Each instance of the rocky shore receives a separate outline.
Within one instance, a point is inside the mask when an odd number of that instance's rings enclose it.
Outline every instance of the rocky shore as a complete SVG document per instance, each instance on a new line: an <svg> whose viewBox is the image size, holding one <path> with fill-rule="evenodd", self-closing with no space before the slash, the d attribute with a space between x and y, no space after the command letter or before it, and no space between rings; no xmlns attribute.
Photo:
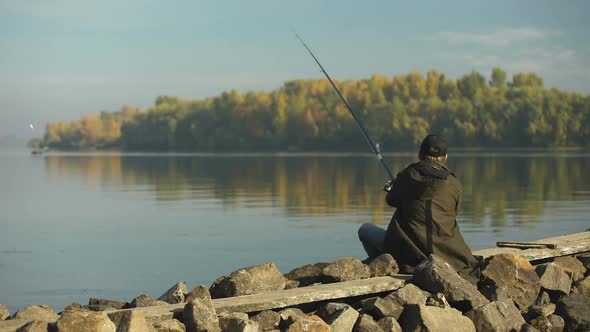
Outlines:
<svg viewBox="0 0 590 332"><path fill-rule="evenodd" d="M127 302L95 298L90 298L88 305L70 304L60 313L45 305L30 305L11 315L4 305L0 305L0 331L59 332L84 331L95 332L122 332L145 331L153 332L208 331L230 332L239 331L355 331L362 332L423 331L590 331L590 255L565 256L534 266L520 256L501 254L485 259L480 280L476 286L462 278L442 258L432 255L416 266L413 277L400 288L391 292L310 303L256 312L216 312L212 299L225 298L316 285L394 275L398 272L397 262L389 255L385 254L370 261L363 261L353 258L341 258L334 262L305 265L283 275L272 262L240 269L228 275L217 278L210 287L196 286L190 290L184 282L177 283L158 298L143 294ZM142 308L180 303L182 310L170 317L147 317L141 309L123 310L129 308Z"/></svg>

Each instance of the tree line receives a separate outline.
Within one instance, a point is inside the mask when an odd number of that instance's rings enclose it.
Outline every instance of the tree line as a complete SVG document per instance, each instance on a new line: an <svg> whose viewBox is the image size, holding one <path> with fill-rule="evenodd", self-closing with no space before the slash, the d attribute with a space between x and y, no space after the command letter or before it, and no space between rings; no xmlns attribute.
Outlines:
<svg viewBox="0 0 590 332"><path fill-rule="evenodd" d="M589 147L590 141L590 108L590 95L545 88L541 77L534 73L516 73L509 82L506 72L499 68L493 68L489 82L482 74L474 71L454 80L435 70L429 71L426 76L416 72L390 77L375 75L363 80L335 81L338 87L363 122L373 140L380 143L388 151L414 147L429 133L440 133L447 137L452 146L465 147ZM279 151L326 150L367 151L367 147L352 117L326 80L293 80L270 92L255 92L239 93L233 90L214 97L198 100L186 100L169 96L159 96L153 107L143 111L126 105L118 112L103 112L99 115L87 115L71 123L47 123L44 143L47 147L65 149L104 148L114 147L129 150L222 151Z"/></svg>

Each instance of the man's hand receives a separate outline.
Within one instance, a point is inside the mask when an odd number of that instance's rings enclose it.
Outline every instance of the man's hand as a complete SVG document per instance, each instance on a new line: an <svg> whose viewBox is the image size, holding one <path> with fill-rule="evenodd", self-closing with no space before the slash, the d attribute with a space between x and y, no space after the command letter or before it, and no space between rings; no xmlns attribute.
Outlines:
<svg viewBox="0 0 590 332"><path fill-rule="evenodd" d="M392 184L393 180L389 179L391 180L386 181L386 183L384 185L383 189L385 192L389 192L392 188Z"/></svg>

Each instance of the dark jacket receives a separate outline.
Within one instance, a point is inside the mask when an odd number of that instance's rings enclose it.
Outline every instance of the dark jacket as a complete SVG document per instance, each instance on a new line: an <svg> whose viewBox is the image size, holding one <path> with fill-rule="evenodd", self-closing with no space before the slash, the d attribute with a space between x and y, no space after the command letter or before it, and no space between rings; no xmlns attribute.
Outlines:
<svg viewBox="0 0 590 332"><path fill-rule="evenodd" d="M462 275L476 282L478 272L477 268L478 262L465 242L460 232L456 219L461 206L462 194L462 187L459 181L446 165L430 161L421 161L411 165L399 173L393 183L392 189L387 195L386 200L389 205L397 208L388 227L384 246L385 252L390 253L397 261L401 265L415 266L432 253L442 257Z"/></svg>

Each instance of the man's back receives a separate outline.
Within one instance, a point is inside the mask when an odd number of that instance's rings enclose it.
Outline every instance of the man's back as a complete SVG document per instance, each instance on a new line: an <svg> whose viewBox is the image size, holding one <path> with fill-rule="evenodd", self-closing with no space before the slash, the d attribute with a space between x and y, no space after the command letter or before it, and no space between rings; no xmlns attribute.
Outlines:
<svg viewBox="0 0 590 332"><path fill-rule="evenodd" d="M462 196L462 187L458 180L444 164L427 160L423 160L410 166L398 174L386 198L388 204L397 208L387 230L384 246L384 251L389 253L402 265L414 266L431 253L441 256L461 274L466 277L471 278L476 273L477 261L461 235L456 219L460 207Z"/></svg>

